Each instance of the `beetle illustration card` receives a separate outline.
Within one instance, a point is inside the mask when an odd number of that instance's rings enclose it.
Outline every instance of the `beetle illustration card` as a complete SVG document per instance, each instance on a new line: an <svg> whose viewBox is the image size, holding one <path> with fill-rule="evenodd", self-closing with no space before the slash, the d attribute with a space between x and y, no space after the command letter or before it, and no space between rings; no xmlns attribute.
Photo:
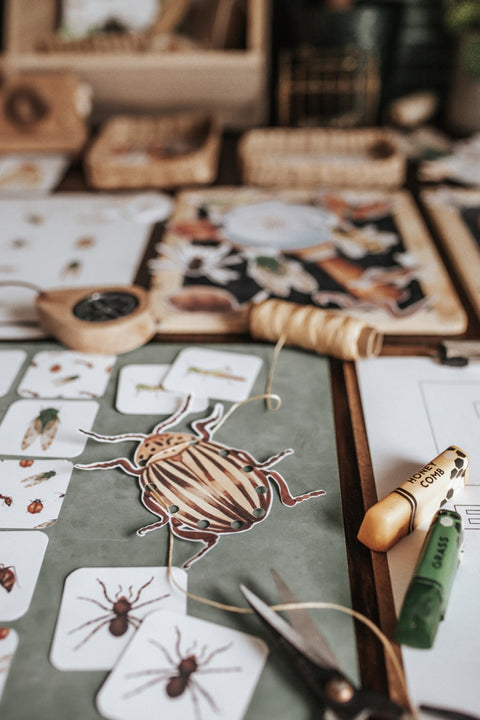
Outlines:
<svg viewBox="0 0 480 720"><path fill-rule="evenodd" d="M66 580L50 657L52 663L58 670L104 670L111 669L121 653L148 614L157 610L171 610L177 618L186 613L186 594L169 581L166 567L94 567L79 569L71 573ZM185 571L173 567L175 582L186 591L187 575Z"/></svg>
<svg viewBox="0 0 480 720"><path fill-rule="evenodd" d="M149 717L154 707L156 716L177 720L192 717L196 720L240 720L244 715L264 667L268 652L265 643L258 638L238 631L189 616L179 617L169 612L155 612L146 619L97 695L97 706L102 715L111 720L134 720L139 717Z"/></svg>
<svg viewBox="0 0 480 720"><path fill-rule="evenodd" d="M10 405L0 426L0 453L8 455L20 455L26 457L52 457L69 458L80 454L85 447L87 436L79 431L79 427L86 430L92 427L98 408L97 402L86 400L77 401L59 400L48 403L44 401L23 399L15 402Z"/></svg>
<svg viewBox="0 0 480 720"><path fill-rule="evenodd" d="M63 398L80 399L95 398L103 395L116 359L115 355L96 355L67 351L44 351L36 354L21 381L17 390L19 395L26 398Z"/></svg>
<svg viewBox="0 0 480 720"><path fill-rule="evenodd" d="M1 533L0 567L0 621L11 621L19 618L28 610L35 588L48 542L48 536L40 531L34 530L30 532L14 531L5 531Z"/></svg>
<svg viewBox="0 0 480 720"><path fill-rule="evenodd" d="M173 363L164 380L164 387L170 390L177 390L181 388L184 393L193 393L206 397L234 401L241 401L247 399L262 364L261 358L253 355L191 347L181 351Z"/></svg>
<svg viewBox="0 0 480 720"><path fill-rule="evenodd" d="M0 396L5 395L8 391L26 357L25 351L21 350L2 350L0 353L0 362L2 370L0 374Z"/></svg>
<svg viewBox="0 0 480 720"><path fill-rule="evenodd" d="M17 529L39 529L52 525L57 519L65 496L72 472L72 464L66 460L20 459L5 459L0 462L0 528Z"/></svg>
<svg viewBox="0 0 480 720"><path fill-rule="evenodd" d="M7 679L11 663L18 644L18 635L14 629L6 627L0 627L0 701L2 696Z"/></svg>
<svg viewBox="0 0 480 720"><path fill-rule="evenodd" d="M156 415L173 414L178 408L185 395L182 393L166 390L163 385L163 380L170 367L166 364L134 364L122 367L119 374L119 380L116 401L116 406L118 411L125 414L152 414ZM205 397L195 396L192 406L192 412L200 412L206 410L209 400Z"/></svg>

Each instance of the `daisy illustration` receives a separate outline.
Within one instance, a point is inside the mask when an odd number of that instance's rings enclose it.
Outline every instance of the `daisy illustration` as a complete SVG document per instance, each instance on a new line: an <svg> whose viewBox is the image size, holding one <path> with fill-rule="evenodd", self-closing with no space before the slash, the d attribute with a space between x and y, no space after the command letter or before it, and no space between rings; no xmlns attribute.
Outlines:
<svg viewBox="0 0 480 720"><path fill-rule="evenodd" d="M192 244L188 241L180 242L171 245L160 245L155 249L161 253L160 257L150 260L149 267L151 274L158 274L171 271L181 272L185 277L192 278L204 277L215 283L223 285L236 280L240 277L240 273L228 267L242 263L242 257L238 253L232 252L232 248L227 244L210 245Z"/></svg>

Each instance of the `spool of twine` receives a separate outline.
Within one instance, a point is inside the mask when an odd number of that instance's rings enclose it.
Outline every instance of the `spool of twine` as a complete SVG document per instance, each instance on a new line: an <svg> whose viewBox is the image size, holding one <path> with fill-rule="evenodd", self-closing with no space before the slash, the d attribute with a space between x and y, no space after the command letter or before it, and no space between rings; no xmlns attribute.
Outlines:
<svg viewBox="0 0 480 720"><path fill-rule="evenodd" d="M378 356L383 345L383 336L377 330L358 319L345 314L273 299L252 305L249 316L249 328L251 336L255 339L260 339L301 348L321 354L326 354L344 360L355 360Z"/></svg>

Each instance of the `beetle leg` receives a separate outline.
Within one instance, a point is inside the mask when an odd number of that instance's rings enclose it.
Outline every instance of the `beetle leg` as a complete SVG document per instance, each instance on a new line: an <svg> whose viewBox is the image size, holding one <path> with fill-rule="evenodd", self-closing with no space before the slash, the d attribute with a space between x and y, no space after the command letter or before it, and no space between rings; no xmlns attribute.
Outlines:
<svg viewBox="0 0 480 720"><path fill-rule="evenodd" d="M73 465L77 469L85 470L98 469L103 469L119 467L129 474L137 476L141 475L144 469L142 468L137 468L131 464L129 460L125 458L120 458L103 462L93 463L85 465L79 464Z"/></svg>
<svg viewBox="0 0 480 720"><path fill-rule="evenodd" d="M188 395L183 403L177 411L168 418L155 426L151 434L160 434L169 428L179 423L182 418L189 412L193 401L193 395Z"/></svg>
<svg viewBox="0 0 480 720"><path fill-rule="evenodd" d="M209 417L195 421L191 425L197 434L205 440L210 440L212 436L211 425L213 425L221 419L223 415L223 405L217 402L212 413Z"/></svg>
<svg viewBox="0 0 480 720"><path fill-rule="evenodd" d="M273 480L277 486L280 494L280 498L283 504L289 507L291 507L298 503L311 498L321 496L325 494L325 490L316 490L297 496L292 495L284 478L276 471L272 471L267 473L268 480Z"/></svg>
<svg viewBox="0 0 480 720"><path fill-rule="evenodd" d="M210 532L203 530L195 530L181 525L177 522L171 520L171 527L172 531L178 538L193 541L197 540L202 542L206 545L202 549L185 562L182 567L186 569L215 546L219 540L219 536L215 533Z"/></svg>

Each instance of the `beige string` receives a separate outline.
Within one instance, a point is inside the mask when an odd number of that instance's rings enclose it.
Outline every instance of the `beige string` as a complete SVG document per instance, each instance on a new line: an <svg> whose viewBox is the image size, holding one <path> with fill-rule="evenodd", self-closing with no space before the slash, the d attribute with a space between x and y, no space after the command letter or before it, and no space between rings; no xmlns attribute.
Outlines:
<svg viewBox="0 0 480 720"><path fill-rule="evenodd" d="M319 354L327 354L343 360L358 360L363 358L376 356L380 353L383 341L382 335L375 329L358 319L345 314L273 299L252 305L249 316L249 329L252 337L290 345L313 351Z"/></svg>
<svg viewBox="0 0 480 720"><path fill-rule="evenodd" d="M269 606L274 612L305 609L321 609L337 611L350 616L362 623L374 633L381 643L392 664L397 675L410 710L414 719L418 720L418 716L411 701L403 669L396 655L391 642L375 623L358 611L336 603L316 601L293 603L282 603ZM175 580L172 563L173 555L174 536L170 527L169 541L167 578L171 584L188 598L197 602L229 612L239 614L252 614L253 610L249 607L241 607L223 603L192 593L184 588Z"/></svg>

